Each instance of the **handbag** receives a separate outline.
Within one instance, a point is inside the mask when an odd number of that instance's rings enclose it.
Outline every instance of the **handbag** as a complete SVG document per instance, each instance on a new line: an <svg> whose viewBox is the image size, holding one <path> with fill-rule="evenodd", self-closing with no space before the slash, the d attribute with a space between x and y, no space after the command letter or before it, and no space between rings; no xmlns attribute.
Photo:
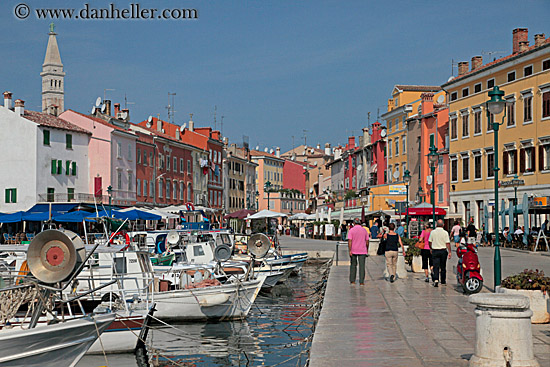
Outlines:
<svg viewBox="0 0 550 367"><path fill-rule="evenodd" d="M425 244L423 240L419 240L415 245L415 247L420 249L424 249Z"/></svg>
<svg viewBox="0 0 550 367"><path fill-rule="evenodd" d="M377 255L384 255L386 250L386 240L383 236L380 241L379 246L377 251Z"/></svg>

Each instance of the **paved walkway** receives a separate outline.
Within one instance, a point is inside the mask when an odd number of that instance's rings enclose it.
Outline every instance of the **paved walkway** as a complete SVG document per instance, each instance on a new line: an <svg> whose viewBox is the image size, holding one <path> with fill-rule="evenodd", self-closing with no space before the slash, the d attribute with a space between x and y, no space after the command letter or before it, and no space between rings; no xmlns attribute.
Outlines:
<svg viewBox="0 0 550 367"><path fill-rule="evenodd" d="M449 262L448 285L434 288L423 281L423 274L409 273L408 279L400 279L392 284L381 278L386 261L380 256L370 256L367 261L367 280L365 286L349 285L349 266L332 266L324 303L312 345L310 367L327 366L466 366L474 351L475 331L474 307L468 302L468 298L457 288L452 269L456 256ZM507 251L503 251L503 276L527 267L549 269L550 257ZM550 364L550 328L546 325L533 325L534 351L542 367ZM487 262L492 262L492 249L481 249L480 259L483 267L487 263L485 274L493 271ZM334 243L316 241L309 246L334 247ZM294 246L306 248L306 240L302 240ZM293 240L288 238L284 242L290 246ZM345 257L345 247L339 251ZM491 286L493 279L487 279Z"/></svg>

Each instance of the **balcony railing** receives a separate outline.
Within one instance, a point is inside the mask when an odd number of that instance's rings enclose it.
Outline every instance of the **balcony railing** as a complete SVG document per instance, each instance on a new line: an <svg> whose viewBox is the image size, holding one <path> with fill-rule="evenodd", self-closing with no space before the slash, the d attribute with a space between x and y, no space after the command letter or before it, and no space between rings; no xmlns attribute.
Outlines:
<svg viewBox="0 0 550 367"><path fill-rule="evenodd" d="M77 202L94 203L94 194L80 193L69 194L67 193L56 193L50 194L46 193L44 194L38 194L38 202L50 202L54 203L65 202ZM100 203L108 203L110 196L104 195L99 197L95 197L95 202Z"/></svg>

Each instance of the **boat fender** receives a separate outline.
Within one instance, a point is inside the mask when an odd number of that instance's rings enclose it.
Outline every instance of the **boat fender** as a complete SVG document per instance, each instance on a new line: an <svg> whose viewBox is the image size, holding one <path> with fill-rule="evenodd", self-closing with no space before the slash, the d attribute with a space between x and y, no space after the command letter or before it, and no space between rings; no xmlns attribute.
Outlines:
<svg viewBox="0 0 550 367"><path fill-rule="evenodd" d="M229 300L230 296L229 294L223 293L218 293L220 294L207 295L199 296L197 297L199 304L200 307L210 307L220 305L225 303Z"/></svg>
<svg viewBox="0 0 550 367"><path fill-rule="evenodd" d="M130 236L127 234L129 233L117 232L110 238L109 244L113 244L116 237L117 238L119 236L124 236L125 238L125 243L126 245L130 245Z"/></svg>

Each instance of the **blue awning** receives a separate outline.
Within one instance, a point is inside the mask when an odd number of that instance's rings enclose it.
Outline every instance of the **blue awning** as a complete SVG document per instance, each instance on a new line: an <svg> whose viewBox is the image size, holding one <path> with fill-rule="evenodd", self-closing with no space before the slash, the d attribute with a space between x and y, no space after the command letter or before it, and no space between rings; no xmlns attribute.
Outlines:
<svg viewBox="0 0 550 367"><path fill-rule="evenodd" d="M84 211L74 211L76 212L72 212L64 214L59 214L53 217L53 220L57 222L63 222L68 223L81 222L85 220L88 221L95 221L90 217L94 217L97 215L94 213L92 213Z"/></svg>
<svg viewBox="0 0 550 367"><path fill-rule="evenodd" d="M64 213L68 212L77 206L79 204L73 203L50 203L52 204L47 203L44 203L40 204L36 204L28 210L27 209L27 213L49 212L50 208L50 204L51 206L52 213L55 212Z"/></svg>
<svg viewBox="0 0 550 367"><path fill-rule="evenodd" d="M18 212L17 212L9 214L0 214L0 223L12 223L21 222L22 220L22 216L24 212L20 211Z"/></svg>
<svg viewBox="0 0 550 367"><path fill-rule="evenodd" d="M139 210L135 209L123 212L118 212L113 211L114 217L119 219L138 220L136 219L147 220L160 220L162 217L158 215Z"/></svg>

